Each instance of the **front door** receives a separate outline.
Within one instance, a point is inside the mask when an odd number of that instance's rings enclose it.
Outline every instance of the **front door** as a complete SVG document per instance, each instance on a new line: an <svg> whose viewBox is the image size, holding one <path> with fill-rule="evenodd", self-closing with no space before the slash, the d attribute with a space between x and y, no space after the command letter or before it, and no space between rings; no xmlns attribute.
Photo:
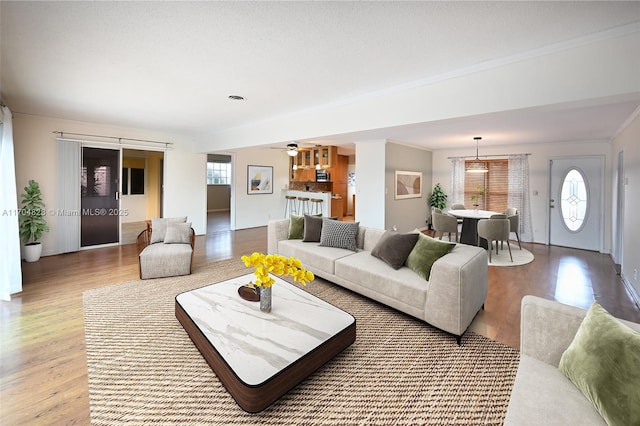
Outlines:
<svg viewBox="0 0 640 426"><path fill-rule="evenodd" d="M81 203L81 247L119 243L119 212L120 150L98 148L82 147Z"/></svg>
<svg viewBox="0 0 640 426"><path fill-rule="evenodd" d="M603 234L602 209L603 169L604 159L600 156L588 157L564 158L550 160L550 178L549 241L551 245L555 245L597 251L601 251Z"/></svg>

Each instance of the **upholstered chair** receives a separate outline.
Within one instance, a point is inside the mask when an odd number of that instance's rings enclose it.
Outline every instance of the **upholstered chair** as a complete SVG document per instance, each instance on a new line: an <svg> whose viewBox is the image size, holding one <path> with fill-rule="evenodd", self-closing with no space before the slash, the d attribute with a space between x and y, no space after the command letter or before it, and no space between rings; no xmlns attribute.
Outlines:
<svg viewBox="0 0 640 426"><path fill-rule="evenodd" d="M456 204L452 204L450 209L453 210L464 210L466 209L464 205L463 204L455 203Z"/></svg>
<svg viewBox="0 0 640 426"><path fill-rule="evenodd" d="M496 254L498 254L498 242L502 242L506 241L508 248L511 260L513 262L509 241L510 227L510 222L505 215L493 215L496 216L504 216L506 217L498 218L483 219L478 221L477 229L478 233L478 245L480 245L480 238L485 238L488 242L488 248L489 260L491 263L492 249L494 240L496 243Z"/></svg>
<svg viewBox="0 0 640 426"><path fill-rule="evenodd" d="M510 221L510 232L514 232L516 235L519 247L521 250L521 244L519 236L519 216L518 212L516 208L510 208L505 209L505 214Z"/></svg>
<svg viewBox="0 0 640 426"><path fill-rule="evenodd" d="M152 225L138 235L137 242L140 278L145 279L185 275L191 274L192 270L195 239L195 233L190 223L186 222L186 217L152 219Z"/></svg>
<svg viewBox="0 0 640 426"><path fill-rule="evenodd" d="M451 233L455 233L455 241L458 242L458 223L456 218L450 215L436 212L434 211L432 214L433 228L435 232L434 237L440 232L440 240L446 231L449 235L449 241L451 241Z"/></svg>

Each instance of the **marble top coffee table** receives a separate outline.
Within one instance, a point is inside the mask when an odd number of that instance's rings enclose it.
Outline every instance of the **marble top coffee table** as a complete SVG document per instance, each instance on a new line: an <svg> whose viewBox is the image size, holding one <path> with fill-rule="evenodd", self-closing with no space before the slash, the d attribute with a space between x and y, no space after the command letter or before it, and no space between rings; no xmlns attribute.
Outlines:
<svg viewBox="0 0 640 426"><path fill-rule="evenodd" d="M238 288L254 279L253 273L176 295L175 313L177 318L220 380L242 409L248 412L258 412L263 410L355 341L356 331L356 322L354 317L330 304L276 277L272 290L272 309L269 314L260 311L258 302L245 301L238 294Z"/></svg>

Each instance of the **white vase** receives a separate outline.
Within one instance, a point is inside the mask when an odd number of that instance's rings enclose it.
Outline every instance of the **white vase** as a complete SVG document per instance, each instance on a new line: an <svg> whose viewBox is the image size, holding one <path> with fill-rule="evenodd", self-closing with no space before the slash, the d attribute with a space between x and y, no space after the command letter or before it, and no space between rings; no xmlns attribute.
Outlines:
<svg viewBox="0 0 640 426"><path fill-rule="evenodd" d="M24 260L27 262L34 262L38 261L41 256L42 248L42 243L32 243L23 246L23 250Z"/></svg>
<svg viewBox="0 0 640 426"><path fill-rule="evenodd" d="M272 290L271 286L269 287L260 287L260 310L267 313L271 311L272 297Z"/></svg>

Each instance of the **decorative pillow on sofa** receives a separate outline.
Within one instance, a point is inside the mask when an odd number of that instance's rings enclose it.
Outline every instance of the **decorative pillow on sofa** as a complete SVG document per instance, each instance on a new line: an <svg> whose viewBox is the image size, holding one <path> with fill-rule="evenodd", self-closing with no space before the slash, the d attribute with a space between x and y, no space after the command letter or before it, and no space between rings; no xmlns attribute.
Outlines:
<svg viewBox="0 0 640 426"><path fill-rule="evenodd" d="M393 231L386 231L371 252L371 255L380 259L389 264L392 268L396 270L403 266L408 256L414 247L420 235L416 233L401 234Z"/></svg>
<svg viewBox="0 0 640 426"><path fill-rule="evenodd" d="M288 239L303 239L304 235L304 216L300 216L291 214L290 217L290 222L288 234Z"/></svg>
<svg viewBox="0 0 640 426"><path fill-rule="evenodd" d="M359 226L359 222L344 222L338 221L328 218L323 218L321 231L320 246L324 246L331 247L348 249L353 251L357 250L356 238L357 236Z"/></svg>
<svg viewBox="0 0 640 426"><path fill-rule="evenodd" d="M593 302L577 332L572 343L562 355L558 368L593 404L597 410L609 425L640 425L640 334L618 321L596 302Z"/></svg>
<svg viewBox="0 0 640 426"><path fill-rule="evenodd" d="M311 215L304 214L304 221L303 242L320 242L321 232L323 224L323 220L322 217Z"/></svg>
<svg viewBox="0 0 640 426"><path fill-rule="evenodd" d="M407 258L405 264L420 276L428 281L429 279L432 266L438 259L447 254L455 247L456 243L450 243L437 240L418 232L418 240Z"/></svg>
<svg viewBox="0 0 640 426"><path fill-rule="evenodd" d="M180 223L172 222L167 222L167 228L164 239L164 244L190 244L191 230L191 222Z"/></svg>
<svg viewBox="0 0 640 426"><path fill-rule="evenodd" d="M182 217L164 218L152 218L152 223L151 244L163 242L165 237L168 222L179 223L185 223L187 219L186 215Z"/></svg>

